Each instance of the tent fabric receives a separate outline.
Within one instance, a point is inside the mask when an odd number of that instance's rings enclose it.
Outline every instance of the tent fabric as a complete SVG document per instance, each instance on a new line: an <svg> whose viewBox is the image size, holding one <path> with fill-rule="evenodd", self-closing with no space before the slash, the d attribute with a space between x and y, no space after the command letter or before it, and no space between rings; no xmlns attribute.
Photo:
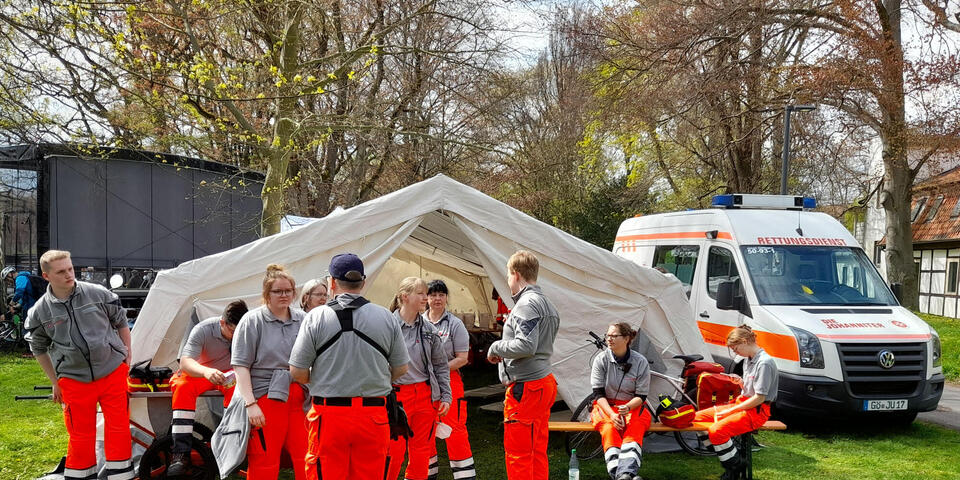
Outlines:
<svg viewBox="0 0 960 480"><path fill-rule="evenodd" d="M552 358L562 400L575 407L589 392L590 358L597 350L589 341L588 330L602 335L611 322L626 321L642 332L640 344L655 371L678 375L682 363L671 358L675 354L700 354L710 359L682 286L676 278L636 264L535 219L468 186L441 175L345 210L338 210L323 218L304 222L300 226L233 249L191 261L159 273L147 297L132 334L133 362L152 358L154 365L176 367L178 348L193 315L202 318L217 314L228 302L241 297L252 307L258 305L265 267L272 262L285 265L300 286L310 279L324 276L331 256L348 251L362 257L368 278L366 297L385 306L392 296L396 273L378 283L378 274L401 264L423 278L448 278L455 275L463 288L450 294L452 303L458 295L479 314L494 308L489 289L496 288L510 307L505 268L508 257L521 248L535 252L541 264L538 283L560 312L561 323ZM146 422L145 404L131 404L131 416ZM660 381L653 381L652 392L675 393Z"/></svg>

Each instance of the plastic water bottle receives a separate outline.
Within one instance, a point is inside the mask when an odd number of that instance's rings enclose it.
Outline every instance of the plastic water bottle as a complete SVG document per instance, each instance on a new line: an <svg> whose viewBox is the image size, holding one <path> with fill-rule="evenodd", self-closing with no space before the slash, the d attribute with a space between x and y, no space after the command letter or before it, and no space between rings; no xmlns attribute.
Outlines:
<svg viewBox="0 0 960 480"><path fill-rule="evenodd" d="M568 480L579 480L580 478L579 464L576 453L576 449L572 449L569 463L568 476Z"/></svg>

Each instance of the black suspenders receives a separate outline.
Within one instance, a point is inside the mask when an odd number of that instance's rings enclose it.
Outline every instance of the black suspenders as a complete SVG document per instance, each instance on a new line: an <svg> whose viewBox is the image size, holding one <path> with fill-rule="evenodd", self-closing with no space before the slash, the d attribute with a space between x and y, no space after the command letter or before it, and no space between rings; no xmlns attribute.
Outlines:
<svg viewBox="0 0 960 480"><path fill-rule="evenodd" d="M318 357L328 349L341 338L344 332L352 332L359 338L377 350L384 358L389 360L389 357L385 349L364 333L354 328L353 319L353 311L370 302L366 299L362 297L358 297L351 302L348 309L338 303L329 306L333 309L337 316L340 324L340 330L321 346L317 350Z"/></svg>

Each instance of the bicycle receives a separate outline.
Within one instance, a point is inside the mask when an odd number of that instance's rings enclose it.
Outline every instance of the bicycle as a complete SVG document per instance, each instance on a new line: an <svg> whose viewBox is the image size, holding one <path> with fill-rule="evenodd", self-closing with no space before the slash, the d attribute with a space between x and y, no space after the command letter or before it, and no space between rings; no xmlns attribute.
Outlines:
<svg viewBox="0 0 960 480"><path fill-rule="evenodd" d="M23 322L19 314L15 311L11 309L6 315L0 316L0 344L0 350L16 350L24 346L25 342L24 337Z"/></svg>
<svg viewBox="0 0 960 480"><path fill-rule="evenodd" d="M690 404L696 406L696 378L698 373L690 365L703 359L702 355L676 355L672 358L683 360L684 364L681 377L674 377L650 370L651 376L665 380L681 398ZM565 439L566 454L570 455L572 450L576 448L576 456L581 459L589 459L602 455L602 444L598 432L569 432ZM697 456L705 456L714 455L713 450L704 445L696 432L678 432L672 432L676 441L683 451L689 454ZM572 414L571 421L576 422L590 422L590 415L593 405L594 397L592 393L586 396L578 405ZM589 335L594 339L586 341L597 347L597 352L593 353L590 358L591 366L595 357L606 348L606 344L601 337L590 330ZM648 410L655 421L660 422L655 409L649 396L643 406Z"/></svg>

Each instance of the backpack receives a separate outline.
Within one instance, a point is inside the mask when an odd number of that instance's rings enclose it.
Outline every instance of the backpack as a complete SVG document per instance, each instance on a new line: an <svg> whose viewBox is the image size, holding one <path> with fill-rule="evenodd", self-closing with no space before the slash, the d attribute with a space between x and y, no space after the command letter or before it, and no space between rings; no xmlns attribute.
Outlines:
<svg viewBox="0 0 960 480"><path fill-rule="evenodd" d="M742 391L743 383L739 377L721 373L702 373L699 377L697 383L697 410L701 410L709 407L731 403L735 401Z"/></svg>
<svg viewBox="0 0 960 480"><path fill-rule="evenodd" d="M171 368L167 367L155 367L151 366L151 360L145 360L135 364L130 368L127 381L128 392L146 392L167 391L171 390L170 383L173 373Z"/></svg>
<svg viewBox="0 0 960 480"><path fill-rule="evenodd" d="M48 284L49 282L41 276L37 275L27 274L30 285L31 295L34 300L38 300L42 295L46 293Z"/></svg>
<svg viewBox="0 0 960 480"><path fill-rule="evenodd" d="M660 403L656 412L660 422L666 426L674 428L686 428L692 425L696 412L692 405L665 395L659 395Z"/></svg>

